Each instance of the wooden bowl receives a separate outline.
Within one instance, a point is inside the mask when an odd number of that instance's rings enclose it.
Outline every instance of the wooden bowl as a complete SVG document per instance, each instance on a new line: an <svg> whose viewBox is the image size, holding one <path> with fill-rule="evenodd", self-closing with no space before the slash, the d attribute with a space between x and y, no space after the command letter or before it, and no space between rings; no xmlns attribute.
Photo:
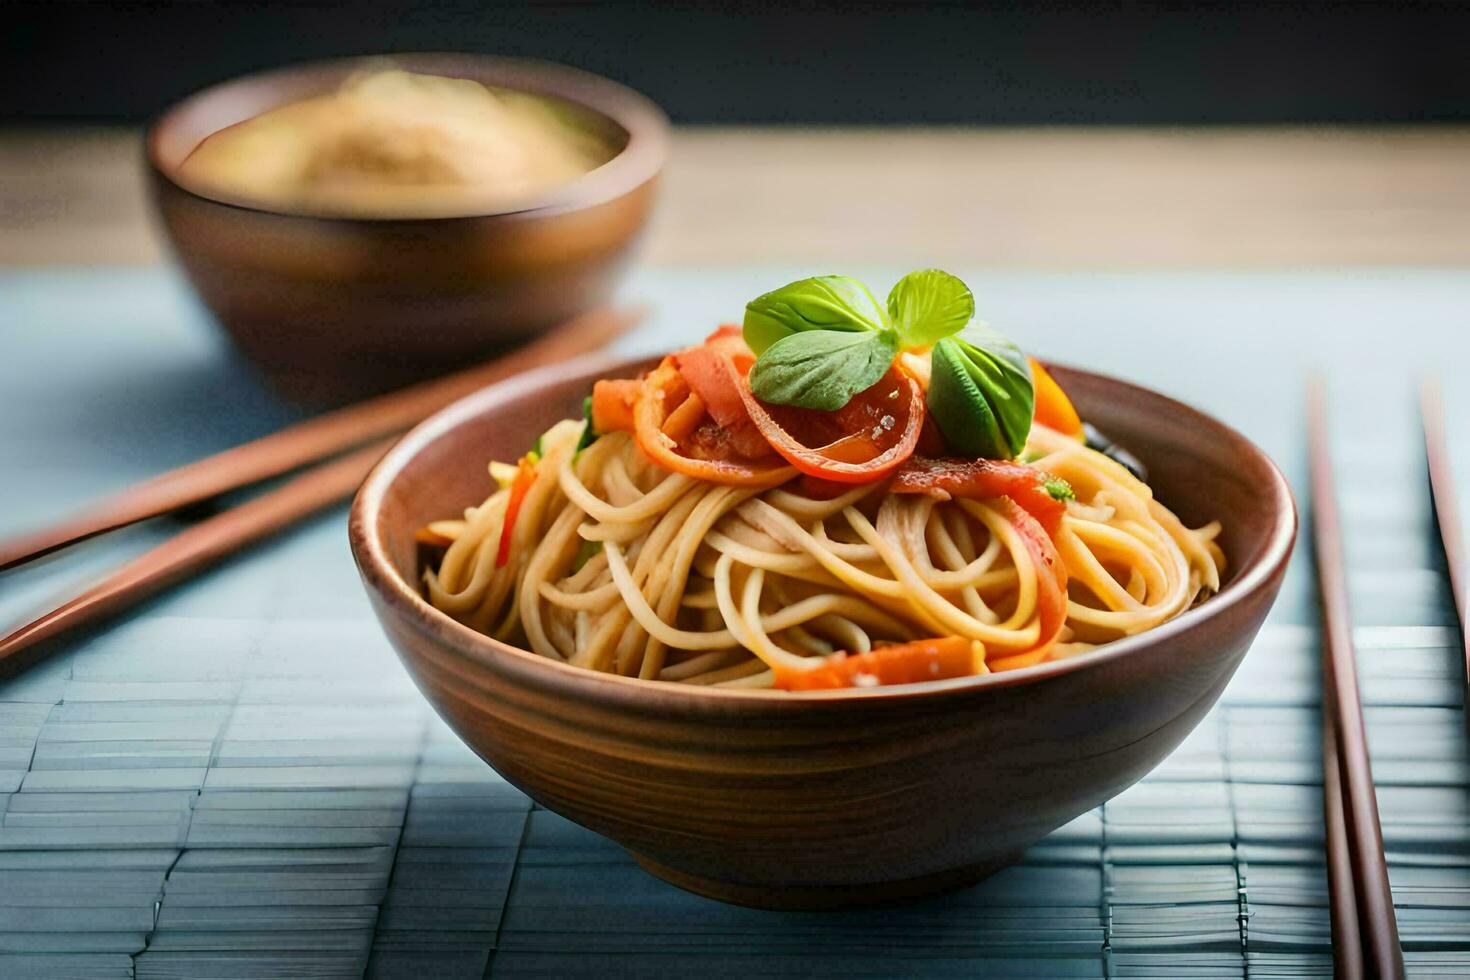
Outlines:
<svg viewBox="0 0 1470 980"><path fill-rule="evenodd" d="M153 194L165 231L196 290L243 353L286 393L311 402L338 402L462 367L605 301L625 269L631 247L646 220L667 150L667 120L653 104L630 89L598 76L559 65L494 57L420 54L393 56L391 65L419 72L476 79L482 83L558 97L574 104L622 150L608 163L525 210L410 220L343 218L277 211L248 201L193 191L177 177L182 162L203 139L220 129L278 106L334 90L354 71L385 66L382 59L336 60L250 75L203 90L169 109L147 132L146 153Z"/></svg>
<svg viewBox="0 0 1470 980"><path fill-rule="evenodd" d="M488 495L487 458L515 459L545 427L576 412L594 378L632 375L652 362L620 362L598 355L483 390L429 419L390 451L366 481L351 508L351 546L376 613L416 683L455 731L504 777L546 807L619 842L651 873L697 893L752 906L817 908L904 898L969 883L1005 865L1046 834L1133 784L1172 751L1213 705L1249 647L1278 592L1293 544L1297 518L1287 482L1265 454L1236 431L1176 401L1118 380L1066 368L1056 373L1084 415L1146 462L1157 494L1193 526L1220 518L1229 573L1221 592L1168 624L1071 659L999 674L898 687L798 693L718 689L636 680L579 669L500 643L455 622L421 599L413 531Z"/></svg>

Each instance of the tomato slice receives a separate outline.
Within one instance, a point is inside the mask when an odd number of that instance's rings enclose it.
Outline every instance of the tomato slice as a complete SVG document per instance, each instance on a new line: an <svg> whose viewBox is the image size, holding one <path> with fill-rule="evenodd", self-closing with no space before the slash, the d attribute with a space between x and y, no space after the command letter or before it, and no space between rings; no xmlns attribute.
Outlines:
<svg viewBox="0 0 1470 980"><path fill-rule="evenodd" d="M814 690L902 684L970 675L975 672L975 660L970 639L959 637L944 637L882 647L860 654L835 653L823 659L822 664L811 669L779 668L775 671L775 687L787 690Z"/></svg>
<svg viewBox="0 0 1470 980"><path fill-rule="evenodd" d="M1000 505L1007 518L1016 529L1039 572L1037 602L1040 631L1037 644L1030 649L987 661L987 665L993 670L1013 669L1041 662L1050 652L1066 620L1068 574L1051 538L1035 517L1009 498L1001 498Z"/></svg>
<svg viewBox="0 0 1470 980"><path fill-rule="evenodd" d="M635 439L642 452L664 469L708 481L737 486L771 486L790 478L794 471L776 461L752 461L741 456L728 431L708 416L682 440L676 440L663 431L663 425L689 394L690 389L671 356L664 359L659 366L642 380L633 408Z"/></svg>
<svg viewBox="0 0 1470 980"><path fill-rule="evenodd" d="M984 499L1007 497L1036 519L1047 533L1055 533L1065 512L1065 503L1055 499L1045 489L1046 474L1037 468L1021 463L980 459L933 458L913 456L898 470L889 488L893 493L922 493Z"/></svg>
<svg viewBox="0 0 1470 980"><path fill-rule="evenodd" d="M772 450L748 414L736 384L732 383L725 365L727 358L741 374L747 372L754 358L738 334L732 336L723 332L731 328L725 327L715 333L705 344L673 354L675 365L688 386L702 401L710 417L727 433L729 441L738 455L752 459L758 459L771 454Z"/></svg>
<svg viewBox="0 0 1470 980"><path fill-rule="evenodd" d="M849 484L872 482L890 474L914 453L925 417L924 394L916 382L891 368L876 384L854 396L841 410L830 412L767 404L754 397L744 376L738 377L739 391L749 415L768 443L800 472L825 480Z"/></svg>

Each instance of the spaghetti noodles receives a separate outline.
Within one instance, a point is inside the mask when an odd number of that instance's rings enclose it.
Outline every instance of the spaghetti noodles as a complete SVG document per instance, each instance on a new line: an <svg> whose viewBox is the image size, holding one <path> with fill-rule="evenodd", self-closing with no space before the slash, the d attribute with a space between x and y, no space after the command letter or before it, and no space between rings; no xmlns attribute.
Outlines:
<svg viewBox="0 0 1470 980"><path fill-rule="evenodd" d="M556 661L630 677L700 685L800 689L887 684L1015 669L1065 657L1164 623L1219 589L1224 562L1217 523L1191 530L1157 500L1144 480L1084 441L1076 412L1041 366L1021 359L992 415L1015 411L1014 398L1027 396L1019 459L942 456L946 441L929 430L936 405L950 414L985 394L987 343L1009 357L986 333L944 355L972 359L974 388L923 404L942 380L901 362L829 413L760 399L757 358L733 328L724 328L700 346L672 356L639 381L598 382L587 420L558 422L519 464L490 463L499 488L460 519L429 524L422 539L444 550L423 576L429 602L463 624Z"/></svg>
<svg viewBox="0 0 1470 980"><path fill-rule="evenodd" d="M939 636L966 637L976 672L1010 669L1065 656L1166 622L1218 587L1224 557L1214 542L1219 526L1189 530L1139 481L1111 459L1051 430L1034 426L1027 447L1035 467L1067 480L1075 492L1052 540L1067 580L1064 622L1051 644L1039 643L1049 571L1028 548L1013 502L885 493L883 483L857 486L827 501L795 492L792 475L768 488L732 487L664 471L647 460L626 433L613 433L576 452L585 422L565 421L546 433L537 474L512 531L512 560L501 566L495 560L511 490L501 488L459 520L434 522L429 530L449 544L437 569L424 573L430 603L471 627L556 660L623 675L688 683L761 688L838 650L861 654L879 645Z"/></svg>

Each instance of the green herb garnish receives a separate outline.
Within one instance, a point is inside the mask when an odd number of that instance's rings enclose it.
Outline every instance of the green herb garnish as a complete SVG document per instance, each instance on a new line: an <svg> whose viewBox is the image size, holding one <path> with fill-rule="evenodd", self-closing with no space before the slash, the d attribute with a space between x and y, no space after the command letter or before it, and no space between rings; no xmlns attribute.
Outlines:
<svg viewBox="0 0 1470 980"><path fill-rule="evenodd" d="M1034 413L1034 390L1030 366L1022 352L1004 336L979 323L937 343L932 352L932 371L927 397L928 407L951 449L964 456L993 459L1012 459L1024 449Z"/></svg>
<svg viewBox="0 0 1470 980"><path fill-rule="evenodd" d="M898 352L897 338L891 329L875 332L844 332L820 330L792 334L776 342L760 356L750 372L749 381L753 392L765 402L829 411L841 409L855 394L872 386L887 372Z"/></svg>
<svg viewBox="0 0 1470 980"><path fill-rule="evenodd" d="M1066 480L1056 477L1049 477L1043 484L1045 490L1054 500L1063 501L1076 499L1075 491Z"/></svg>
<svg viewBox="0 0 1470 980"><path fill-rule="evenodd" d="M764 294L747 304L743 326L744 340L758 356L779 341L794 334L807 331L832 331L837 332L880 331L889 326L885 312L864 284L850 277L822 276L800 280Z"/></svg>
<svg viewBox="0 0 1470 980"><path fill-rule="evenodd" d="M799 280L748 303L742 333L758 357L748 377L752 392L764 402L833 412L881 379L901 351L933 349L927 405L951 449L964 456L1010 460L1023 450L1034 413L1034 387L1028 360L1012 342L983 324L970 325L975 310L973 295L961 279L933 268L910 273L894 285L883 308L864 284L848 277L826 276Z"/></svg>
<svg viewBox="0 0 1470 980"><path fill-rule="evenodd" d="M974 299L970 290L960 279L946 272L930 269L908 274L895 285L888 296L888 312L904 347L925 347L962 330L973 319L975 311Z"/></svg>
<svg viewBox="0 0 1470 980"><path fill-rule="evenodd" d="M574 453L574 457L598 438L600 434L595 431L592 420L592 395L586 395L583 402L583 413L585 424Z"/></svg>

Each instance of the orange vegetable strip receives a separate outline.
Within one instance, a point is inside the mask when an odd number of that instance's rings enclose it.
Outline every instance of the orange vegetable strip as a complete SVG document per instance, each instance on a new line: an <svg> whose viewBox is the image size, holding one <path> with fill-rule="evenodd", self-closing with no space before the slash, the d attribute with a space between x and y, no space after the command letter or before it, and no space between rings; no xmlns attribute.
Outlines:
<svg viewBox="0 0 1470 980"><path fill-rule="evenodd" d="M695 428L704 416L706 407L704 402L697 393L691 391L687 398L665 419L661 427L662 432L677 443L683 441Z"/></svg>
<svg viewBox="0 0 1470 980"><path fill-rule="evenodd" d="M1075 408L1061 387L1035 358L1030 358L1035 396L1034 418L1035 422L1079 440L1085 438L1082 422Z"/></svg>
<svg viewBox="0 0 1470 980"><path fill-rule="evenodd" d="M634 428L634 415L633 408L641 381L634 379L608 379L598 381L594 384L592 396L592 422L594 430L599 433L621 431L632 432Z"/></svg>
<svg viewBox="0 0 1470 980"><path fill-rule="evenodd" d="M517 473L512 483L496 557L496 568L508 565L514 528L520 510L525 498L537 476L535 464L528 453L519 460Z"/></svg>
<svg viewBox="0 0 1470 980"><path fill-rule="evenodd" d="M879 648L856 655L839 652L824 658L822 665L813 669L781 668L776 669L775 686L786 690L813 690L902 684L972 675L975 671L976 661L972 640L952 636L917 641Z"/></svg>
<svg viewBox="0 0 1470 980"><path fill-rule="evenodd" d="M1068 572L1049 535L1035 517L1007 496L997 502L1004 515L1017 530L1037 570L1037 606L1040 630L1037 644L1033 648L987 662L991 670L999 670L1028 665L1045 659L1065 624L1067 609Z"/></svg>

